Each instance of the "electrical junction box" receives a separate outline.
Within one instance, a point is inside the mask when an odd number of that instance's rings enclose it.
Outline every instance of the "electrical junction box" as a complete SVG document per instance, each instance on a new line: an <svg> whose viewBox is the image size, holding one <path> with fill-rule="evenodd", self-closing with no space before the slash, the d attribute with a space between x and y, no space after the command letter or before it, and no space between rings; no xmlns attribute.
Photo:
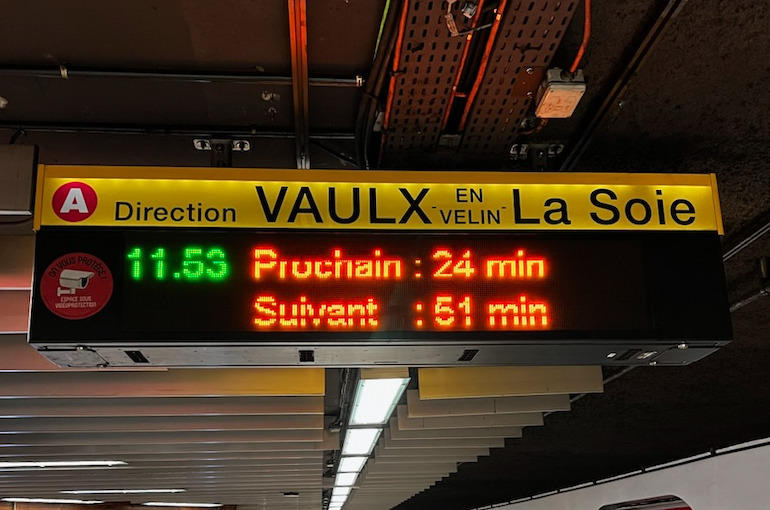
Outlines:
<svg viewBox="0 0 770 510"><path fill-rule="evenodd" d="M535 113L538 118L570 118L584 93L586 88L582 70L578 70L574 76L558 68L547 70L546 79L540 87L538 95L538 103Z"/></svg>

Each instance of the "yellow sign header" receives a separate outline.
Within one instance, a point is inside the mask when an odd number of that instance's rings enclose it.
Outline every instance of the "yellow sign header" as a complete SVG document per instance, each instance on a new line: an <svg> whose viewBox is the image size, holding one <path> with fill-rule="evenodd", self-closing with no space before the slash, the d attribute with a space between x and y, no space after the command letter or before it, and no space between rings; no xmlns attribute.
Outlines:
<svg viewBox="0 0 770 510"><path fill-rule="evenodd" d="M479 172L268 170L202 168L65 166L40 165L35 226L67 226L331 229L545 231L574 230L658 230L723 231L714 174L525 173Z"/></svg>

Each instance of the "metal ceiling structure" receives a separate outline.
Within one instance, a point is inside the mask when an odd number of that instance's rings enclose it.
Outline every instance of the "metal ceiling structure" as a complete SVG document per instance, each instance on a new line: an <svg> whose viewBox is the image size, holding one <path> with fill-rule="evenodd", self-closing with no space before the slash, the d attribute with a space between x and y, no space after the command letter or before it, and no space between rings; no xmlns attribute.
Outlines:
<svg viewBox="0 0 770 510"><path fill-rule="evenodd" d="M541 388L497 398L422 400L417 372L349 503L349 508L435 508L463 510L533 496L770 435L768 372L770 368L768 282L756 264L770 250L770 179L769 68L761 63L770 55L767 6L751 2L622 1L594 3L591 12L591 39L582 64L588 88L572 118L542 121L533 116L538 88L550 67L570 68L585 32L584 2L478 0L475 14L464 3L433 0L337 0L129 2L0 2L0 141L38 147L41 163L304 168L617 171L715 172L719 180L725 224L725 260L734 320L735 342L714 355L686 368L603 369L603 392L578 384L550 393ZM116 457L130 464L100 470L0 471L0 495L54 495L68 489L185 486L187 497L254 509L323 509L340 447L336 423L349 407L349 370L322 369L315 384L275 393L264 369L67 372L51 365L24 344L33 247L28 224L0 224L0 332L0 381L0 461ZM145 501L131 494L104 498L117 503Z"/></svg>

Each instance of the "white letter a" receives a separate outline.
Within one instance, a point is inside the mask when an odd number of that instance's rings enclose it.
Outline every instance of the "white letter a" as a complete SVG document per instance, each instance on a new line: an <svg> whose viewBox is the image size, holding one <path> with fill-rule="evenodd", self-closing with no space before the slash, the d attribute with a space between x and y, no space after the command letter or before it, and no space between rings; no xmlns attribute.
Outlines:
<svg viewBox="0 0 770 510"><path fill-rule="evenodd" d="M87 205L81 189L79 188L71 188L69 191L64 201L60 211L63 214L68 213L74 210L85 214L89 213Z"/></svg>

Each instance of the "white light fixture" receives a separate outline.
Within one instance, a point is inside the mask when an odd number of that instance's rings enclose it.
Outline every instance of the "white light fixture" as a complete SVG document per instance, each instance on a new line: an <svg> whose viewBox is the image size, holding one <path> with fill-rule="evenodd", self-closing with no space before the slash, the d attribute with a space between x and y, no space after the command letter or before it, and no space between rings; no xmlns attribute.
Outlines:
<svg viewBox="0 0 770 510"><path fill-rule="evenodd" d="M409 377L403 378L360 379L358 385L349 422L349 426L372 425L384 425L388 420L401 397L409 381Z"/></svg>
<svg viewBox="0 0 770 510"><path fill-rule="evenodd" d="M347 497L350 493L352 488L348 487L334 487L332 493L332 497L341 496Z"/></svg>
<svg viewBox="0 0 770 510"><path fill-rule="evenodd" d="M223 506L222 504L212 503L182 503L160 502L149 502L141 504L144 506L171 507L203 508L217 508Z"/></svg>
<svg viewBox="0 0 770 510"><path fill-rule="evenodd" d="M368 456L373 449L381 433L381 429L375 428L363 428L361 429L348 429L345 436L342 451L342 455L363 455Z"/></svg>
<svg viewBox="0 0 770 510"><path fill-rule="evenodd" d="M14 497L7 498L2 498L2 501L14 503L28 503L51 504L78 504L87 505L104 503L103 501L93 500L65 499L32 498Z"/></svg>
<svg viewBox="0 0 770 510"><path fill-rule="evenodd" d="M339 505L341 506L347 500L347 496L333 496L329 502L333 505Z"/></svg>
<svg viewBox="0 0 770 510"><path fill-rule="evenodd" d="M354 457L342 457L337 471L339 473L357 473L361 471L368 458L364 456L358 456Z"/></svg>
<svg viewBox="0 0 770 510"><path fill-rule="evenodd" d="M6 462L0 462L0 469L9 469L30 468L34 469L57 468L63 468L72 467L76 468L91 467L109 467L125 465L128 464L124 461L108 460L102 461L40 461Z"/></svg>
<svg viewBox="0 0 770 510"><path fill-rule="evenodd" d="M77 495L84 494L148 494L171 493L178 493L185 492L185 489L93 489L91 490L68 490L60 491L60 493Z"/></svg>
<svg viewBox="0 0 770 510"><path fill-rule="evenodd" d="M337 473L335 481L335 486L350 486L354 485L357 477L359 473Z"/></svg>

